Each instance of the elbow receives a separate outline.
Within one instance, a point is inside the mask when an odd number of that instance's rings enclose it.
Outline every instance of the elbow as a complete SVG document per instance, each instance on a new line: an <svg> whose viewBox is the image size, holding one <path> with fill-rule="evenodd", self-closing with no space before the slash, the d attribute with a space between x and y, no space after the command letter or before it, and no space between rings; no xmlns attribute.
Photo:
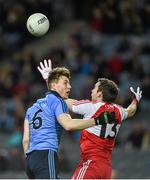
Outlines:
<svg viewBox="0 0 150 180"><path fill-rule="evenodd" d="M130 111L128 114L128 118L130 118L134 116L135 112L136 111Z"/></svg>
<svg viewBox="0 0 150 180"><path fill-rule="evenodd" d="M30 139L23 139L22 142L23 146L25 144L28 144L29 140Z"/></svg>
<svg viewBox="0 0 150 180"><path fill-rule="evenodd" d="M65 130L67 131L71 131L75 130L75 127L74 126L70 124L66 124L64 127Z"/></svg>
<svg viewBox="0 0 150 180"><path fill-rule="evenodd" d="M66 126L63 128L67 131L72 131L74 129L70 126Z"/></svg>
<svg viewBox="0 0 150 180"><path fill-rule="evenodd" d="M23 147L28 147L29 141L28 139L23 139L22 143Z"/></svg>
<svg viewBox="0 0 150 180"><path fill-rule="evenodd" d="M128 116L127 117L129 118L133 116L134 116L135 112L136 114L137 107L136 106L132 106L132 107L127 108Z"/></svg>
<svg viewBox="0 0 150 180"><path fill-rule="evenodd" d="M128 114L128 118L130 118L135 114Z"/></svg>

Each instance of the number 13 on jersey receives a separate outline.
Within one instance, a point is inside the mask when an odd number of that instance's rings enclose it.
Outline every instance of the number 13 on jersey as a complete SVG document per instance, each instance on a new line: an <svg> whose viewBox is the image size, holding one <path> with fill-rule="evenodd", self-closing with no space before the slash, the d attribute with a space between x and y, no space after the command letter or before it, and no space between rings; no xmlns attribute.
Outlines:
<svg viewBox="0 0 150 180"><path fill-rule="evenodd" d="M100 137L102 138L106 138L110 139L110 140L115 138L119 130L120 126L120 124L104 124L102 125L101 126Z"/></svg>

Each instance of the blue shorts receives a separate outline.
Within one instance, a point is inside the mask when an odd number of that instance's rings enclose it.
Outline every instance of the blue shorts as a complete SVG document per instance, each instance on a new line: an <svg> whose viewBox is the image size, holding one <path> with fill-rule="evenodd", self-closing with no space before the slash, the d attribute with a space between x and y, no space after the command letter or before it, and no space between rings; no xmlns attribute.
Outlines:
<svg viewBox="0 0 150 180"><path fill-rule="evenodd" d="M58 158L57 153L51 150L35 150L28 154L27 153L26 162L26 172L29 178L32 179L58 179Z"/></svg>

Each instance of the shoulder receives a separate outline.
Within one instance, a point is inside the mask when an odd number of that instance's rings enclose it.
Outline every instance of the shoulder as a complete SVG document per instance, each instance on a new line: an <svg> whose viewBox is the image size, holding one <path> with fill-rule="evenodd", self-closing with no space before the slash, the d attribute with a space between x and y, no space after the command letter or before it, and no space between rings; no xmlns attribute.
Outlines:
<svg viewBox="0 0 150 180"><path fill-rule="evenodd" d="M26 114L29 114L32 110L32 106L30 107L26 110Z"/></svg>
<svg viewBox="0 0 150 180"><path fill-rule="evenodd" d="M55 109L61 107L59 108L67 109L67 105L63 98L62 98L58 96L52 95L54 94L50 94L46 96L47 100L47 102L48 106Z"/></svg>
<svg viewBox="0 0 150 180"><path fill-rule="evenodd" d="M76 103L72 104L76 106L78 105L91 104L93 103L89 100L78 100L74 102Z"/></svg>
<svg viewBox="0 0 150 180"><path fill-rule="evenodd" d="M118 104L113 104L116 108L120 110L123 109L124 109L124 107Z"/></svg>
<svg viewBox="0 0 150 180"><path fill-rule="evenodd" d="M51 94L48 94L44 97L49 100L50 99L51 100L55 100L56 102L63 101L65 100L59 96L53 95L55 94L49 93Z"/></svg>
<svg viewBox="0 0 150 180"><path fill-rule="evenodd" d="M120 114L120 119L123 120L127 118L127 113L126 108L123 107L123 106L116 104L113 105L116 107L116 111Z"/></svg>
<svg viewBox="0 0 150 180"><path fill-rule="evenodd" d="M60 97L56 96L52 94L48 94L47 96L46 94L46 99L49 103L56 104L61 103L65 103L64 99L63 99Z"/></svg>

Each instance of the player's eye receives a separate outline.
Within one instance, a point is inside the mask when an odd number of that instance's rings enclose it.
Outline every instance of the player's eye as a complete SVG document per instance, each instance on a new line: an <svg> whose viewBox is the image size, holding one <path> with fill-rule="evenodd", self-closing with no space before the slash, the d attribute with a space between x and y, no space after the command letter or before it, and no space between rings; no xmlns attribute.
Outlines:
<svg viewBox="0 0 150 180"><path fill-rule="evenodd" d="M69 82L65 81L64 84L67 85L68 83Z"/></svg>

